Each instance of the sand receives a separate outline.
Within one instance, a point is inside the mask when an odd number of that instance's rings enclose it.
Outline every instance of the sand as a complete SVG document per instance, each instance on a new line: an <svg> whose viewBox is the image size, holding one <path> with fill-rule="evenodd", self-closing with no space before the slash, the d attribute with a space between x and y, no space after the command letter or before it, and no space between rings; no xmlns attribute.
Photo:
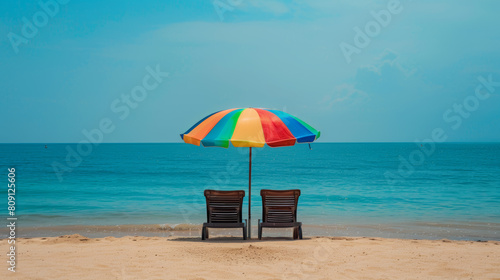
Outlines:
<svg viewBox="0 0 500 280"><path fill-rule="evenodd" d="M69 235L60 237L38 238L17 238L17 265L15 273L8 271L4 260L4 268L0 275L0 279L500 279L500 241L481 242L471 241L425 240L413 240L370 238L317 237L300 240L269 238L265 240L244 241L234 238L216 239L204 241L191 237L121 237L89 238L79 235ZM0 242L3 253L7 251L7 240L3 238Z"/></svg>

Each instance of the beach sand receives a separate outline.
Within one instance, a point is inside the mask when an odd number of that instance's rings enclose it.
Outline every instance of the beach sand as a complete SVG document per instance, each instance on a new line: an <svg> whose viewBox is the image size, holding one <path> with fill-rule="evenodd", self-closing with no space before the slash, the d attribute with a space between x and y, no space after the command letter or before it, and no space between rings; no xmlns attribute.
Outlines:
<svg viewBox="0 0 500 280"><path fill-rule="evenodd" d="M88 238L77 234L57 237L37 238L17 238L17 265L15 273L8 271L4 261L4 270L0 274L0 279L500 279L500 241L481 242L471 241L427 240L412 240L373 238L315 237L298 240L271 238L260 240L244 241L237 238L218 238L202 241L197 237L138 237L128 236L122 237ZM7 239L0 240L2 251L8 251Z"/></svg>

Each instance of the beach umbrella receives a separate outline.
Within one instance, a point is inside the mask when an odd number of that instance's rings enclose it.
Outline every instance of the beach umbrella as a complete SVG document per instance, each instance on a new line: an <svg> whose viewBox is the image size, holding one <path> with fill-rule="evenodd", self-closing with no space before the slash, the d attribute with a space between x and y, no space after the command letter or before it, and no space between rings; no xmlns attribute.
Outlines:
<svg viewBox="0 0 500 280"><path fill-rule="evenodd" d="M228 148L231 144L235 147L249 147L249 195L248 224L248 237L251 238L251 178L252 156L252 148L257 147L264 147L266 144L271 147L275 147L292 146L296 143L311 143L320 137L320 132L298 118L282 111L266 109L252 108L238 108L219 111L209 115L199 121L184 133L180 135L184 142L198 146L202 145L205 147L219 147Z"/></svg>

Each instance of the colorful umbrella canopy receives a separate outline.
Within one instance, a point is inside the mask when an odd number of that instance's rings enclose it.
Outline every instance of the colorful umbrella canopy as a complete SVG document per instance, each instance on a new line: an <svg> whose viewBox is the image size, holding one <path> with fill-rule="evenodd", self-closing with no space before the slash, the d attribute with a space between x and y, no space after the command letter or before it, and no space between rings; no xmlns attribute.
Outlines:
<svg viewBox="0 0 500 280"><path fill-rule="evenodd" d="M296 117L281 111L255 108L245 108L241 109L230 109L217 112L210 115L202 119L183 134L181 134L181 138L187 143L207 147L221 147L228 148L230 143L236 147L262 147L266 144L271 147L292 146L296 143L309 143L314 141L320 137L320 132Z"/></svg>
<svg viewBox="0 0 500 280"><path fill-rule="evenodd" d="M320 132L296 117L281 111L255 108L239 108L220 111L207 116L194 125L181 136L185 143L193 144L198 146L202 145L205 147L221 147L228 148L230 143L236 147L249 147L249 178L248 233L248 238L251 238L251 177L252 155L252 147L262 147L266 144L271 147L293 146L296 143L311 143L320 137Z"/></svg>

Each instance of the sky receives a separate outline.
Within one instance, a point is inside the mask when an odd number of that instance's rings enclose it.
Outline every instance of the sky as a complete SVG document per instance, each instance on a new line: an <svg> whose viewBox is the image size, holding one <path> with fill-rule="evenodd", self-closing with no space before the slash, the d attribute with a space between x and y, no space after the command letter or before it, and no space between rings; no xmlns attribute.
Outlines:
<svg viewBox="0 0 500 280"><path fill-rule="evenodd" d="M447 141L500 141L500 31L498 27L499 1L490 0L474 1L426 1L270 0L94 1L43 0L39 1L0 1L0 119L0 143L74 143L93 137L103 142L181 142L179 135L208 114L228 108L254 107L278 109L296 116L321 131L320 142L410 142L431 139L436 128L445 132Z"/></svg>

